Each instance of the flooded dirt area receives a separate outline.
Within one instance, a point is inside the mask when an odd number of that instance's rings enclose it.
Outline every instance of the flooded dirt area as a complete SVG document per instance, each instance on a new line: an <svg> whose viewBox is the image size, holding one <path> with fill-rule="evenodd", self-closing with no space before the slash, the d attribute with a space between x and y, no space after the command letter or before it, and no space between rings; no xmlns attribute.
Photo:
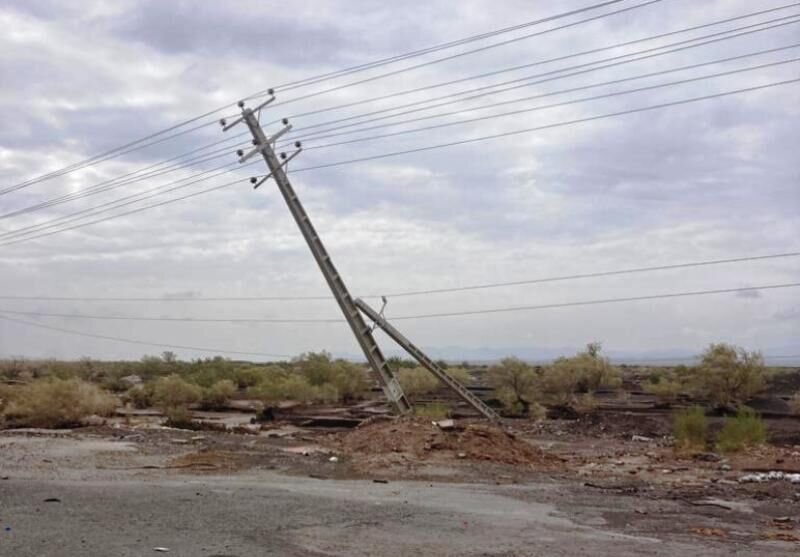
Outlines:
<svg viewBox="0 0 800 557"><path fill-rule="evenodd" d="M236 415L225 417L225 426L188 430L165 427L150 417L115 419L105 424L68 430L17 429L0 432L0 554L20 556L75 555L150 555L167 548L172 555L590 555L796 555L800 542L800 445L765 446L730 456L714 453L677 454L662 427L641 419L634 435L624 416L585 420L510 421L497 425L471 419L436 422L420 418L371 418L354 428L304 427L281 421L257 424Z"/></svg>

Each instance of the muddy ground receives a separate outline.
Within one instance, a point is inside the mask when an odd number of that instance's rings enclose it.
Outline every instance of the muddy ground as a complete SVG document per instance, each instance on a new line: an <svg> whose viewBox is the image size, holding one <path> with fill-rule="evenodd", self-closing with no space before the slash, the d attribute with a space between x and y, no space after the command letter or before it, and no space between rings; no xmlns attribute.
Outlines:
<svg viewBox="0 0 800 557"><path fill-rule="evenodd" d="M357 429L303 428L279 422L247 427L250 414L204 414L207 421L242 427L239 432L175 430L161 426L157 417L141 417L71 430L7 430L0 433L0 556L133 556L162 554L194 556L307 555L470 555L513 556L542 555L797 555L800 550L800 484L786 480L746 483L739 480L759 469L800 473L800 446L790 442L800 423L785 419L769 425L785 442L727 458L716 454L675 455L668 438L668 418L609 412L582 420L508 421L502 431L477 420L457 420L455 429L446 431L423 419L371 419Z"/></svg>

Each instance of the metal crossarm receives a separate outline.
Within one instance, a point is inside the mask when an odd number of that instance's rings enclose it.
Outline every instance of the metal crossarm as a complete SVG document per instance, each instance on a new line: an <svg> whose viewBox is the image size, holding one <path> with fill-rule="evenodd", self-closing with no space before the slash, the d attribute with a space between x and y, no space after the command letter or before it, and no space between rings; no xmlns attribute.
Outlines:
<svg viewBox="0 0 800 557"><path fill-rule="evenodd" d="M378 326L424 367L458 395L464 401L488 419L495 421L499 420L499 416L479 398L472 393L463 385L452 377L410 341L382 316L361 299L355 299L355 305L363 312Z"/></svg>
<svg viewBox="0 0 800 557"><path fill-rule="evenodd" d="M271 142L262 129L254 111L242 106L242 117L253 136L256 149L260 151L270 172L287 204L321 271L368 361L371 368L377 374L386 396L401 414L408 413L413 409L399 384L374 338L370 329L356 307L352 298L286 175L283 164L275 153Z"/></svg>

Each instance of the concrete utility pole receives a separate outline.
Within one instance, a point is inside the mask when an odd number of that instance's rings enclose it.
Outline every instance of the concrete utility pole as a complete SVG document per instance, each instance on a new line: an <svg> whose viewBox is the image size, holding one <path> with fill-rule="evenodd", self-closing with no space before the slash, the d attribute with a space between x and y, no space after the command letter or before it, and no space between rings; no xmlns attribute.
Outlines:
<svg viewBox="0 0 800 557"><path fill-rule="evenodd" d="M276 155L274 149L274 141L290 129L288 121L284 120L285 127L271 138L267 137L262 128L256 115L264 106L274 100L274 96L254 109L245 108L243 101L239 103L242 116L230 124L221 121L224 131L243 121L246 123L253 137L254 149L246 154L239 152L241 163L257 153L261 154L269 170L269 174L255 185L256 188L270 176L274 179L291 213L310 249L324 277L367 359L371 368L378 376L387 399L392 402L399 413L406 414L412 410L412 406L402 390L372 334L372 330L365 322L340 276L285 173L284 165L300 152L301 146L299 142L295 143L297 150L288 158L282 153L283 162Z"/></svg>

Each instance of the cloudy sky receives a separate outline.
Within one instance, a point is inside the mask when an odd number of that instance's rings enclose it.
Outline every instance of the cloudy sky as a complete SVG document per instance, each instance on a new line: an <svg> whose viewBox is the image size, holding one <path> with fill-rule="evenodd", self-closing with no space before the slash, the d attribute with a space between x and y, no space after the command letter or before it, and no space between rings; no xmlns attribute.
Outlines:
<svg viewBox="0 0 800 557"><path fill-rule="evenodd" d="M274 2L53 1L7 0L0 4L0 105L5 116L0 132L0 191L210 111L227 107L176 132L237 113L234 101L275 86L278 99L261 114L266 131L275 133L283 116L295 125L289 139L304 137L305 150L289 165L290 176L352 293L363 296L800 251L800 83L788 83L686 104L541 129L512 136L322 168L312 167L565 122L799 79L800 67L800 40L799 6L716 24L722 20L783 5L774 1L629 0L363 71L293 88L285 84L588 6L588 0L548 2L471 0L392 3L362 0ZM324 349L340 355L358 356L358 347L344 323L196 323L43 316L48 313L122 317L240 319L337 319L339 310L331 299L253 302L185 300L212 297L325 296L326 287L273 182L253 191L246 178L264 170L260 163L238 170L234 153L243 125L224 134L213 124L0 196L0 317L0 356L137 358L166 348L68 334L51 328L160 344L281 355ZM771 355L800 354L800 288L783 288L661 300L397 321L407 335L438 357L483 359L509 354L542 359L573 352L589 341L600 340L611 355L650 357L696 353L710 342L727 341ZM387 317L549 304L800 282L800 258L789 258L431 295L388 298ZM137 181L108 181L225 139L188 157L219 155L215 159L152 168L169 171ZM230 187L67 231L61 229L235 181ZM152 298L156 301L65 301L12 299L23 297ZM190 176L228 164L231 172L195 184ZM109 188L72 200L61 198L105 183ZM380 138L384 134L447 123L452 125ZM208 354L182 347L175 350L184 359ZM137 194L163 186L158 196L138 202ZM398 352L389 339L379 338L389 354ZM59 198L64 202L13 214Z"/></svg>

